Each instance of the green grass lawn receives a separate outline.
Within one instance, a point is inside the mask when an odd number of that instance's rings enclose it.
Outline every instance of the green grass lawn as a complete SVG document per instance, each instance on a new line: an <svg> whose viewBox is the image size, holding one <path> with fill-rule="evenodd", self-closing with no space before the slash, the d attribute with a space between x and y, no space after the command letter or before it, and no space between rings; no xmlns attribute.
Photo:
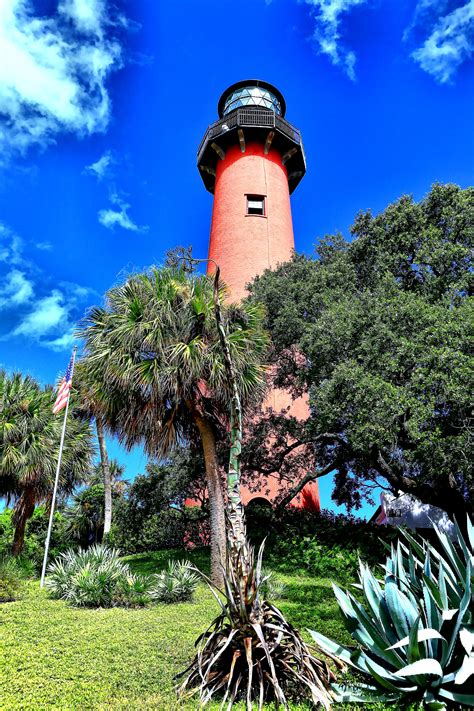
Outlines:
<svg viewBox="0 0 474 711"><path fill-rule="evenodd" d="M0 604L0 711L15 709L197 709L196 700L177 706L173 678L192 658L194 641L210 622L217 610L217 603L205 585L200 585L194 602L169 605L162 604L142 609L74 609L63 602L49 599L37 582L27 582L21 601ZM306 575L277 575L287 586L287 599L277 602L280 608L308 639L306 628L311 627L343 642L351 641L341 623L329 580L312 578ZM159 552L152 554L133 556L126 559L135 571L145 573L157 572L165 566L169 557L182 557L182 553ZM203 570L208 567L207 554L198 551L191 557ZM218 703L208 708L218 709Z"/></svg>

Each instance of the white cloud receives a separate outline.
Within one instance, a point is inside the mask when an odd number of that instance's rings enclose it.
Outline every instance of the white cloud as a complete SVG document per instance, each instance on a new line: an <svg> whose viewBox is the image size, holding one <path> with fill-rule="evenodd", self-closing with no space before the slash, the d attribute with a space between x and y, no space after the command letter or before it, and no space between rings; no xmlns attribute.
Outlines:
<svg viewBox="0 0 474 711"><path fill-rule="evenodd" d="M31 0L0 0L0 117L0 149L3 160L14 153L24 153L32 144L42 147L54 141L57 132L65 131L83 135L106 129L110 114L110 102L106 84L110 72L121 65L121 49L119 43L106 35L113 23L107 19L107 6L105 0L61 0L55 13L49 16L35 16Z"/></svg>
<svg viewBox="0 0 474 711"><path fill-rule="evenodd" d="M41 251L50 251L53 249L53 245L49 242L45 241L43 242L39 242L35 244L36 248L40 250Z"/></svg>
<svg viewBox="0 0 474 711"><path fill-rule="evenodd" d="M356 55L341 42L340 27L343 15L349 13L354 7L366 4L368 0L305 0L306 4L310 5L315 22L315 27L313 38L319 47L320 52L327 55L333 64L341 67L350 79L354 81L356 77L355 72Z"/></svg>
<svg viewBox="0 0 474 711"><path fill-rule="evenodd" d="M73 339L74 323L82 313L85 305L93 295L97 296L93 290L73 282L55 281L51 288L52 279L39 266L25 257L22 240L7 226L0 222L0 309L3 313L0 319L0 341L15 337L27 338L50 350L66 350L70 348ZM36 244L29 243L37 248L49 248L49 242Z"/></svg>
<svg viewBox="0 0 474 711"><path fill-rule="evenodd" d="M3 282L0 291L0 309L15 307L27 303L32 297L34 293L33 285L31 281L27 279L25 274L15 269L6 274L2 280Z"/></svg>
<svg viewBox="0 0 474 711"><path fill-rule="evenodd" d="M460 6L450 11L447 3L442 0L420 0L417 5L413 21L405 34L405 39L415 32L425 37L422 45L412 52L411 56L423 70L430 74L440 83L449 83L453 77L460 65L474 56L474 0L469 0Z"/></svg>
<svg viewBox="0 0 474 711"><path fill-rule="evenodd" d="M0 222L0 261L12 265L17 265L23 262L22 254L23 244L23 240L17 235L6 225Z"/></svg>
<svg viewBox="0 0 474 711"><path fill-rule="evenodd" d="M128 214L128 210L130 209L130 205L122 200L117 194L113 194L110 198L113 203L117 205L119 209L104 209L99 211L98 216L99 222L105 227L109 229L113 229L118 226L126 230L137 232L142 232L147 230L148 226L145 225L141 226L136 224Z"/></svg>
<svg viewBox="0 0 474 711"><path fill-rule="evenodd" d="M76 340L74 333L74 329L72 328L59 337L52 340L47 341L42 344L54 351L70 350L74 344Z"/></svg>
<svg viewBox="0 0 474 711"><path fill-rule="evenodd" d="M62 0L59 4L59 12L63 15L71 19L79 31L90 34L94 34L98 36L102 36L103 27L107 22L106 9L104 0Z"/></svg>
<svg viewBox="0 0 474 711"><path fill-rule="evenodd" d="M68 309L64 303L64 295L58 290L53 290L50 295L43 298L38 301L32 311L26 315L18 326L13 330L12 335L23 335L37 340L56 329L62 324L67 322L68 316Z"/></svg>
<svg viewBox="0 0 474 711"><path fill-rule="evenodd" d="M87 173L90 173L96 176L99 181L110 175L110 169L114 161L112 155L110 151L106 151L97 161L85 167L84 171Z"/></svg>

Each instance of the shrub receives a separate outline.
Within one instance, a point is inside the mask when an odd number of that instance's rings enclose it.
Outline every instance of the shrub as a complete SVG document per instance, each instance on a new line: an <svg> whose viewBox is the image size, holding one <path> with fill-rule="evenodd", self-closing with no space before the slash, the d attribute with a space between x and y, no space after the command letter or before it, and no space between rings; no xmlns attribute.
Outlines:
<svg viewBox="0 0 474 711"><path fill-rule="evenodd" d="M44 546L49 519L49 512L45 506L41 505L36 507L32 516L27 523L23 550L21 558L22 565L27 573L31 575L41 569L44 553ZM53 558L69 548L72 542L64 529L64 518L61 512L56 511L54 517L50 545L50 557ZM6 509L0 513L0 555L10 555L13 541L14 529L12 521L13 509Z"/></svg>
<svg viewBox="0 0 474 711"><path fill-rule="evenodd" d="M362 648L348 649L315 632L311 634L324 652L372 677L372 686L362 685L337 690L341 701L359 701L422 702L428 709L474 707L474 613L473 596L474 528L469 520L467 541L457 525L455 543L435 527L438 542L435 546L415 535L403 531L404 541L393 545L384 567L384 582L377 580L367 565L360 565L360 585L366 605L361 604L354 595L334 586L345 626Z"/></svg>
<svg viewBox="0 0 474 711"><path fill-rule="evenodd" d="M149 586L146 578L134 575L128 566L120 561L117 551L106 546L94 545L90 549L76 551L70 550L61 554L49 567L46 585L53 597L64 599L75 606L99 607L128 606L145 604L149 599L148 592Z"/></svg>
<svg viewBox="0 0 474 711"><path fill-rule="evenodd" d="M354 578L358 565L358 551L336 545L330 547L321 543L317 539L307 536L281 541L273 550L272 561L285 559L285 566L303 569L312 575L319 577L331 577L345 581Z"/></svg>
<svg viewBox="0 0 474 711"><path fill-rule="evenodd" d="M394 529L374 525L350 516L338 515L328 511L318 513L292 508L279 513L263 507L248 506L249 535L256 543L266 537L268 549L267 556L273 567L279 568L284 560L285 569L303 569L314 575L335 578L344 582L356 576L359 556L370 564L376 564L384 552L384 541L388 542L396 536Z"/></svg>
<svg viewBox="0 0 474 711"><path fill-rule="evenodd" d="M187 601L191 600L196 589L199 580L198 576L194 573L188 561L170 561L167 569L163 571L158 575L152 576L153 582L150 592L152 600L168 603Z"/></svg>
<svg viewBox="0 0 474 711"><path fill-rule="evenodd" d="M22 571L17 561L12 557L7 557L5 556L0 558L0 603L13 601L18 599L21 587L21 583Z"/></svg>

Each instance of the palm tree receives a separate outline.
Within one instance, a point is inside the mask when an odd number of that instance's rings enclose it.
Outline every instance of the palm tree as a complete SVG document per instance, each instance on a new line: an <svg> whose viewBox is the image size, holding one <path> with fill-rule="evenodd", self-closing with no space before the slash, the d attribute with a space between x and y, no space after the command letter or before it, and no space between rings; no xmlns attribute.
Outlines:
<svg viewBox="0 0 474 711"><path fill-rule="evenodd" d="M105 537L110 531L112 519L112 480L105 436L105 423L103 414L101 410L100 383L91 382L91 373L87 373L79 360L76 366L76 371L74 383L74 387L77 391L79 404L76 410L77 414L85 421L90 421L95 420L96 429L100 455L100 465L104 490L104 518L103 533Z"/></svg>
<svg viewBox="0 0 474 711"><path fill-rule="evenodd" d="M212 277L188 275L184 270L175 268L153 269L133 277L108 292L105 308L94 308L88 315L80 335L85 339L84 366L101 388L101 403L108 425L128 448L141 441L151 456L166 456L175 445L199 437L203 448L210 513L211 537L211 570L213 579L220 582L226 547L225 505L216 449L217 438L223 435L228 424L228 403L232 394L215 319ZM237 383L244 404L259 399L264 393L265 371L262 363L268 344L261 307L255 304L223 305L222 312ZM225 285L219 284L219 300L225 302Z"/></svg>
<svg viewBox="0 0 474 711"><path fill-rule="evenodd" d="M48 500L52 494L62 426L62 418L52 413L54 393L51 387L42 388L31 376L16 373L8 377L5 371L0 371L0 495L15 503L13 520L15 528L12 553L17 556L23 549L26 524L38 503ZM89 470L94 450L89 426L69 416L64 447L60 477L60 490L62 494L68 495Z"/></svg>

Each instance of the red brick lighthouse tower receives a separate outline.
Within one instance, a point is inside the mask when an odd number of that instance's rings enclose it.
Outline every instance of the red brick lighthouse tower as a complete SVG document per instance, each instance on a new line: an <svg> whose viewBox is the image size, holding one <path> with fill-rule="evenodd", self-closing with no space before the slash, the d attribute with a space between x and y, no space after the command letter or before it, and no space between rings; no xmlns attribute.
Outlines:
<svg viewBox="0 0 474 711"><path fill-rule="evenodd" d="M246 285L257 275L290 259L294 246L290 196L306 172L305 156L300 132L285 119L286 105L283 95L271 84L258 80L245 80L232 85L222 95L218 104L219 120L209 126L199 147L197 162L205 186L214 196L209 252L209 258L219 264L223 280L228 284L231 300L238 300L246 295ZM292 401L288 393L273 390L266 404L277 410L290 406L291 414L302 419L308 416L307 400ZM267 481L262 479L262 493L242 492L245 503L253 497L262 495L271 500L280 493L274 479ZM313 484L306 492L315 504L319 505L317 484ZM209 271L213 271L214 265L210 262ZM305 497L294 503L301 504Z"/></svg>

